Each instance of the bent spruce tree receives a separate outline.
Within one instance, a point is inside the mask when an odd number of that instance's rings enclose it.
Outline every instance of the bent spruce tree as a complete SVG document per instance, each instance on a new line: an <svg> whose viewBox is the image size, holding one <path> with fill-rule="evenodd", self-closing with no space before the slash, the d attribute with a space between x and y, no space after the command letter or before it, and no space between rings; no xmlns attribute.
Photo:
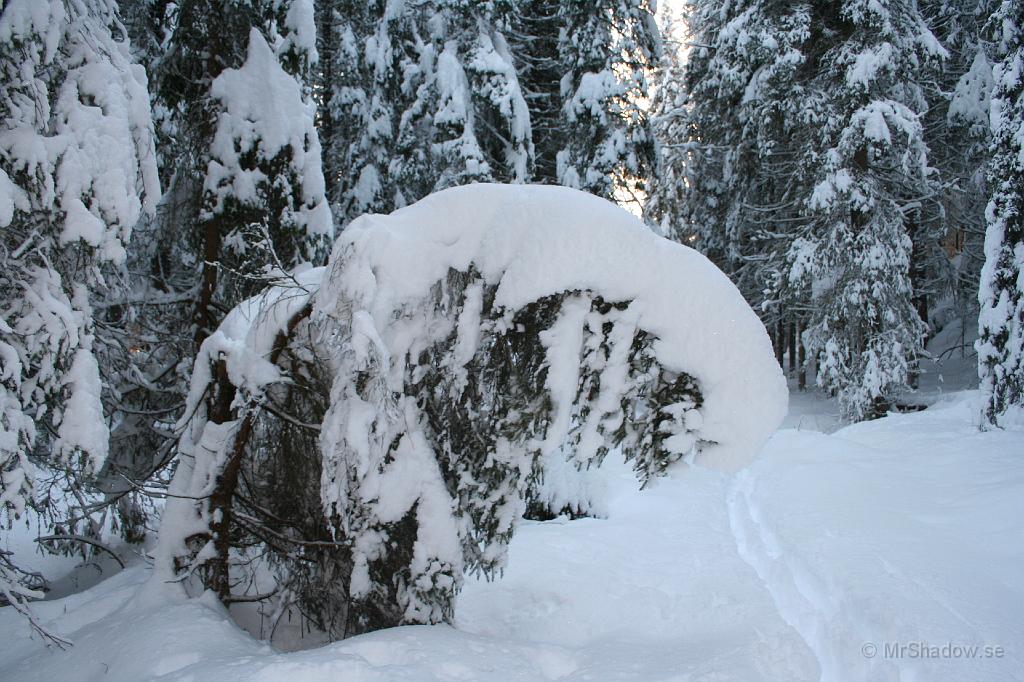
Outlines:
<svg viewBox="0 0 1024 682"><path fill-rule="evenodd" d="M545 472L565 458L579 471L599 465L611 448L618 447L644 484L687 455L717 457L724 466L736 466L755 452L785 411L785 387L763 328L732 285L699 254L650 234L631 216L602 200L566 188L475 186L446 191L388 217L368 216L353 223L337 242L328 268L303 273L236 308L204 343L196 364L176 474L161 534L158 579L197 580L227 603L268 599L278 614L294 608L331 639L399 624L449 622L465 573L500 574L517 521L531 504L552 513L585 511L586 502L546 489ZM574 238L591 232L597 260L573 272ZM664 284L704 292L690 300L665 295ZM623 273L600 267L630 252L650 258L623 259ZM270 566L274 584L259 584L257 565ZM749 411L744 425L734 423L737 403ZM549 249L529 248L554 230Z"/></svg>

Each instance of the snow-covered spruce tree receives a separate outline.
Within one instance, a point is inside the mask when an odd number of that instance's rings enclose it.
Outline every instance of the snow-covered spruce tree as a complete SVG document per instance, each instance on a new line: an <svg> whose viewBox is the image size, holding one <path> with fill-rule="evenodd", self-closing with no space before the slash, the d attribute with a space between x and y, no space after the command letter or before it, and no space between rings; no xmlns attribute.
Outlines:
<svg viewBox="0 0 1024 682"><path fill-rule="evenodd" d="M210 96L220 111L211 145L203 188L203 201L199 218L204 234L216 230L220 241L219 258L237 273L259 277L278 276L300 264L322 262L334 231L325 195L318 137L313 125L313 112L297 80L286 71L258 28L250 31L246 61L238 68L224 70L211 84ZM310 59L310 53L285 50L280 55L285 60ZM252 263L254 253L258 254L263 241L263 251L275 260ZM241 292L251 291L251 285L245 285Z"/></svg>
<svg viewBox="0 0 1024 682"><path fill-rule="evenodd" d="M565 188L476 185L444 191L389 216L363 216L342 232L327 269L303 273L298 288L277 288L238 307L205 342L196 366L180 460L161 530L155 582L196 575L230 602L251 584L242 552L265 548L276 557L275 599L294 603L333 638L402 623L431 623L452 619L454 599L467 571L500 574L516 524L556 453L576 467L597 466L614 443L631 459L642 482L689 454L726 469L739 466L755 453L785 411L785 388L762 325L727 279L700 255L652 234L630 215L605 201ZM233 499L217 498L221 480L247 470ZM271 478L314 487L282 497ZM583 238L591 245L591 258L581 263L574 252ZM285 445L279 436L286 425L302 437ZM679 298L678 290L701 291L701 296ZM228 419L213 419L214 411L225 409ZM256 527L255 518L277 520ZM218 561L225 573L208 571Z"/></svg>
<svg viewBox="0 0 1024 682"><path fill-rule="evenodd" d="M560 50L560 36L563 32L562 0L515 0L507 5L503 14L506 34L515 60L517 78L528 106L533 141L534 155L530 182L538 184L558 184L557 156L564 146L567 130L562 121L562 79L565 74L563 61L566 55Z"/></svg>
<svg viewBox="0 0 1024 682"><path fill-rule="evenodd" d="M726 12L712 2L688 5L687 23L693 45L684 73L685 108L682 112L683 152L673 158L689 189L682 205L682 229L696 238L693 243L729 273L756 307L761 303L763 287L755 276L767 256L787 239L800 208L800 195L807 192L806 159L809 130L815 126L820 97L804 83L812 26L811 8L807 5L784 6L755 0L731 4ZM748 258L757 259L752 267L746 267Z"/></svg>
<svg viewBox="0 0 1024 682"><path fill-rule="evenodd" d="M826 96L810 84L816 55L831 36L819 32L814 4L784 4L751 0L727 5L699 2L687 5L686 23L692 48L680 82L684 106L669 116L678 119L673 130L660 131L662 144L672 145L664 160L672 166L655 175L653 197L673 196L681 190L666 184L669 177L679 178L686 188L678 198L673 238L686 240L724 268L774 333L780 361L788 339L791 370L802 356L798 348L799 330L805 325L809 294L806 284L787 279L789 247L805 223L805 205L814 183L815 145L811 137L819 126Z"/></svg>
<svg viewBox="0 0 1024 682"><path fill-rule="evenodd" d="M333 0L318 13L323 41L331 53L319 72L323 83L318 120L326 133L327 173L338 222L343 225L365 212L387 212L445 187L482 181L563 183L605 196L638 199L654 162L653 140L642 101L647 95L647 75L656 62L658 35L646 2L618 0L595 4L565 0L503 0L491 3L441 0L420 3L352 2Z"/></svg>
<svg viewBox="0 0 1024 682"><path fill-rule="evenodd" d="M563 0L559 5L561 28L558 48L562 56L561 79L563 147L556 156L558 183L606 198L641 202L647 190L647 179L656 162L653 136L643 102L648 96L648 74L657 64L660 47L658 29L648 0Z"/></svg>
<svg viewBox="0 0 1024 682"><path fill-rule="evenodd" d="M791 247L791 283L811 289L814 303L805 338L811 357L821 354L817 385L837 394L845 417L858 420L880 414L907 386L911 364L921 345L924 326L914 305L910 272L913 237L920 220L920 198L933 193L919 113L926 107L918 82L924 62L946 54L924 23L915 3L858 1L846 3L839 15L822 16L836 39L820 54L812 86L828 98L814 139L816 186L807 201L807 232Z"/></svg>
<svg viewBox="0 0 1024 682"><path fill-rule="evenodd" d="M216 327L218 302L232 304L259 287L251 281L323 259L333 230L323 182L319 141L313 125L313 109L304 85L310 64L316 61L314 16L310 0L244 4L228 28L246 36L233 35L234 47L224 60L208 54L205 44L192 43L220 24L218 3L199 3L195 20L181 38L203 58L198 66L205 69L195 100L183 101L186 112L201 105L208 128L197 129L203 145L200 149L201 196L195 228L201 245L202 279L195 319L198 341ZM271 269L256 273L250 269L254 261ZM179 121L181 125L195 126L192 121ZM243 45L245 50L239 55L234 52Z"/></svg>
<svg viewBox="0 0 1024 682"><path fill-rule="evenodd" d="M150 239L137 255L140 284L163 294L165 301L184 301L180 310L171 304L156 307L143 325L168 342L177 335L178 354L194 355L193 342L218 324L221 314L253 287L238 266L253 261L273 261L265 249L271 247L285 270L324 253L326 240L322 231L315 166L319 161L318 141L313 134L310 71L317 58L312 0L273 0L217 2L206 0L165 3L152 0L125 0L136 40L153 60L150 66L161 170L167 189L156 220L145 226ZM258 29L275 56L276 65L296 81L296 87L277 91L250 127L240 120L251 101L228 102L211 91L222 71L240 69L248 57L251 30ZM245 241L260 234L248 258L243 255ZM239 135L270 135L266 141L251 138L231 140Z"/></svg>
<svg viewBox="0 0 1024 682"><path fill-rule="evenodd" d="M928 64L922 85L928 104L922 123L929 152L929 165L937 169L936 194L923 198L912 260L911 276L915 292L915 304L931 335L956 318L966 322L962 328L969 329L977 307L977 289L982 262L985 225L984 210L988 195L985 180L985 170L989 156L989 98L992 85L990 44L983 34L983 24L991 14L992 0L923 0L920 5L934 33L949 53L946 59Z"/></svg>
<svg viewBox="0 0 1024 682"><path fill-rule="evenodd" d="M50 508L51 486L60 486L85 506L96 497L93 482L107 457L109 429L101 398L105 387L100 364L112 338L94 308L120 284L132 227L159 195L145 74L129 60L127 42L113 2L105 0L57 1L11 0L0 14L0 163L0 437L0 517L7 526L31 508L48 513L45 523L62 524L49 540L71 541L92 531L84 509L77 522L65 517L67 510ZM40 595L25 587L15 566L6 555L0 562L0 594L19 611L31 615L24 599Z"/></svg>
<svg viewBox="0 0 1024 682"><path fill-rule="evenodd" d="M1011 407L1024 405L1024 259L1024 9L1019 2L1004 0L992 18L992 30L1001 57L993 69L994 88L992 94L992 159L989 169L989 183L992 193L987 210L987 228L985 240L985 259L979 292L981 311L977 346L982 393L985 397L984 423L998 424L1001 416Z"/></svg>
<svg viewBox="0 0 1024 682"><path fill-rule="evenodd" d="M648 194L644 207L644 219L663 235L689 245L695 239L683 222L683 207L687 194L686 170L687 166L687 104L683 81L683 47L680 36L683 31L669 9L664 9L661 14L662 42L661 62L656 73L656 87L651 102L650 117L657 153L655 171L651 175Z"/></svg>
<svg viewBox="0 0 1024 682"><path fill-rule="evenodd" d="M409 51L413 38L410 10L403 4L397 3L335 0L318 5L318 32L326 50L318 66L318 128L323 135L325 172L335 219L340 227L362 213L389 212L399 200L389 177L389 168L395 152L395 137L400 114L411 98L411 89L404 76L407 70L414 71L418 63Z"/></svg>
<svg viewBox="0 0 1024 682"><path fill-rule="evenodd" d="M314 77L317 105L317 126L323 146L323 166L328 195L335 220L342 226L361 213L388 212L393 204L379 178L387 178L389 150L394 133L395 108L403 101L400 68L397 74L391 37L402 14L391 13L392 21L386 21L381 17L384 3L355 0L336 0L317 3L317 24L319 60ZM374 52L379 56L371 62L367 57Z"/></svg>
<svg viewBox="0 0 1024 682"><path fill-rule="evenodd" d="M660 138L660 142L684 147L671 159L680 164L675 170L687 187L680 217L682 232L694 235L692 244L732 277L737 268L738 254L727 228L733 163L727 157L732 149L740 149L739 128L735 115L736 90L749 80L750 74L735 79L723 80L732 71L719 56L719 42L727 22L736 19L740 5L721 7L714 3L693 1L683 5L683 25L691 46L683 73L683 82L678 85L684 93L684 104L676 115L684 117L683 136L674 140ZM653 193L665 191L655 179Z"/></svg>
<svg viewBox="0 0 1024 682"><path fill-rule="evenodd" d="M395 158L390 168L397 195L402 200L396 207L412 202L444 187L490 180L494 171L484 156L476 125L477 119L469 78L465 36L461 36L462 14L468 20L475 11L471 4L434 2L411 11L412 30L416 38L414 56L416 66L407 73L411 96L400 112L396 127ZM474 25L470 30L474 36L479 28Z"/></svg>
<svg viewBox="0 0 1024 682"><path fill-rule="evenodd" d="M111 436L111 455L104 483L112 497L131 489L123 478L144 479L171 461L176 437L173 426L184 405L195 344L244 293L262 287L258 277L325 257L329 221L317 170L319 159L306 78L316 58L311 2L162 2L155 0L123 0L131 33L150 69L161 175L167 189L154 218L137 225L138 237L129 250L131 293L117 306L132 333L125 338L125 368L118 383L117 424ZM214 83L229 70L221 84L246 77L235 70L246 62L251 28L261 27L276 52L259 82L262 96L257 107L249 96L227 102L211 93ZM267 99L263 86L268 82L276 86Z"/></svg>
<svg viewBox="0 0 1024 682"><path fill-rule="evenodd" d="M517 79L513 57L505 37L498 27L501 18L492 5L456 0L438 2L445 25L445 31L435 30L435 41L438 45L435 84L438 101L434 124L437 131L435 143L444 159L444 170L433 189L441 189L481 178L499 182L522 183L528 180L533 153L529 110ZM441 26L441 19L433 18L427 24L432 27Z"/></svg>
<svg viewBox="0 0 1024 682"><path fill-rule="evenodd" d="M258 9L238 2L215 3L193 0L173 4L162 0L120 0L120 7L138 59L147 65L156 138L157 163L164 192L154 217L139 222L128 255L131 289L120 307L131 333L116 401L117 423L110 437L111 451L104 483L111 498L131 489L124 477L156 485L153 475L171 462L177 437L172 428L184 405L197 331L199 285L207 256L215 266L217 254L204 254L202 236L198 226L203 177L217 112L209 99L209 84L221 70L244 59L249 26L258 19ZM233 299L212 302L230 308ZM216 324L220 314L211 310L211 324Z"/></svg>
<svg viewBox="0 0 1024 682"><path fill-rule="evenodd" d="M920 346L923 327L915 303L910 272L915 246L934 248L939 234L925 225L922 203L936 194L919 114L928 108L921 86L927 64L945 55L914 3L846 3L838 14L826 2L785 5L751 0L723 7L698 2L688 8L693 47L686 71L688 137L685 177L689 187L683 215L698 246L726 269L776 333L780 360L787 338L792 364L798 325L809 328L801 337L811 358L821 357L818 384L840 395L845 415L858 420L880 409L907 384L910 364Z"/></svg>
<svg viewBox="0 0 1024 682"><path fill-rule="evenodd" d="M214 308L208 303L223 295L229 300L255 288L253 281L286 277L300 264L320 259L334 229L324 192L319 143L313 124L313 109L303 98L300 84L281 64L301 65L306 57L295 57L291 50L301 41L295 40L276 56L259 30L251 28L246 60L238 69L226 69L210 84L209 95L220 111L210 147L198 227L202 230L205 260L201 292L208 314ZM210 495L218 519L212 530L219 539L218 549L225 551L231 519L230 500L237 490L239 470L235 467L221 473ZM227 396L214 391L206 398L209 417L215 425L231 421L230 408L234 391ZM211 564L209 581L222 596L229 594L224 552ZM235 280L226 285L218 281L218 273L226 267ZM208 332L200 325L198 339L204 341ZM219 368L216 354L208 361Z"/></svg>
<svg viewBox="0 0 1024 682"><path fill-rule="evenodd" d="M441 0L418 4L336 2L333 18L325 28L335 36L336 47L320 116L332 133L328 145L328 174L336 184L332 201L337 207L340 225L366 212L387 212L445 187L479 181L526 182L532 155L529 111L519 87L508 44L497 27L498 19L492 4Z"/></svg>

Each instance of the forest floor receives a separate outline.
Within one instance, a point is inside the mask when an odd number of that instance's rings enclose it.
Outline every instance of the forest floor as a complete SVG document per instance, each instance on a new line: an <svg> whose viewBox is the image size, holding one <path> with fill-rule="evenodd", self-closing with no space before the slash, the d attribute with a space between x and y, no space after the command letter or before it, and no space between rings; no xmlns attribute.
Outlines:
<svg viewBox="0 0 1024 682"><path fill-rule="evenodd" d="M38 612L76 643L67 651L46 650L9 608L0 609L0 680L349 680L631 680L656 681L713 680L900 680L1024 680L1024 425L981 433L977 426L978 393L970 391L943 392L937 371L923 377L919 397L930 409L840 428L835 405L814 392L793 393L790 415L753 465L735 476L689 467L640 491L625 464L607 463L608 518L523 523L511 545L509 570L495 583L469 581L459 598L455 626L405 626L306 650L283 652L296 642L270 646L237 627L219 605L205 599L165 603L158 608L138 590L150 576L143 560L78 593L35 604ZM968 381L971 373L952 360L944 364L947 375Z"/></svg>

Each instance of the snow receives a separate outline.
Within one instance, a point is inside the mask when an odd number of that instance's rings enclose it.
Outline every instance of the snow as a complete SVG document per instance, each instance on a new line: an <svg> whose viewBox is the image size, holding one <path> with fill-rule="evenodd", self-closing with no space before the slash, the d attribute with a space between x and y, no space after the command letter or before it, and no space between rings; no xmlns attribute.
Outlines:
<svg viewBox="0 0 1024 682"><path fill-rule="evenodd" d="M316 45L316 32L314 4L312 0L291 0L285 19L286 36L278 53L285 53L289 51L307 55L310 63L318 62L318 55Z"/></svg>
<svg viewBox="0 0 1024 682"><path fill-rule="evenodd" d="M23 210L25 209L25 197L23 192L17 185L13 183L8 175L4 170L0 169L0 227L6 227L11 223L16 208Z"/></svg>
<svg viewBox="0 0 1024 682"><path fill-rule="evenodd" d="M950 120L963 122L976 130L982 130L989 124L991 91L993 86L992 67L983 50L979 49L969 70L958 80L948 108L947 115Z"/></svg>
<svg viewBox="0 0 1024 682"><path fill-rule="evenodd" d="M572 97L565 105L566 113L571 121L576 117L584 113L594 117L603 122L606 115L604 108L605 102L611 98L623 94L624 89L610 70L604 70L599 72L586 72L581 75L579 85Z"/></svg>
<svg viewBox="0 0 1024 682"><path fill-rule="evenodd" d="M882 42L881 44L867 48L856 57L846 73L846 83L852 88L859 85L865 92L871 87L872 83L878 76L879 72L891 71L895 58L893 45L888 42Z"/></svg>
<svg viewBox="0 0 1024 682"><path fill-rule="evenodd" d="M456 138L438 143L438 147L462 160L464 169L455 171L461 176L467 176L471 178L488 177L492 171L485 159L476 136L472 100L474 94L460 58L458 40L447 40L436 61L436 70L432 77L437 90L438 110L434 115L434 123L443 129L462 130ZM455 184L442 177L438 184Z"/></svg>
<svg viewBox="0 0 1024 682"><path fill-rule="evenodd" d="M731 520L742 555L756 568L782 615L811 647L821 666L822 679L1002 679L1013 667L1006 659L966 660L886 660L882 647L893 642L1001 646L1011 651L1024 639L1019 613L1024 603L1012 557L1021 555L1016 517L1024 510L1021 488L1024 473L1017 448L1005 448L1006 433L994 438L977 430L974 395L916 415L900 415L843 429L831 437L782 432L772 440L774 471L758 464L739 476L729 498ZM860 643L876 645L878 657L864 656Z"/></svg>
<svg viewBox="0 0 1024 682"><path fill-rule="evenodd" d="M692 374L706 390L700 438L709 442L699 457L710 464L733 470L747 463L784 416L787 392L765 331L734 285L704 257L691 249L654 235L633 216L611 203L571 189L545 186L516 187L481 184L445 190L387 216L365 216L352 223L336 241L328 284L316 300L325 315L337 301L368 312L378 329L387 328L394 312L418 300L453 269L465 272L472 263L486 282L498 285L494 304L511 312L554 292L592 291L610 301L629 301L638 326L656 337L655 354L667 368ZM405 357L411 338L386 339L391 357ZM744 419L735 419L736 405L744 405Z"/></svg>
<svg viewBox="0 0 1024 682"><path fill-rule="evenodd" d="M225 69L211 85L211 95L224 105L211 146L212 156L204 182L204 189L213 199L204 210L208 217L223 211L226 198L231 197L245 204L259 206L267 183L287 184L287 177L268 178L262 167L244 160L246 153L254 153L264 164L273 161L284 149L289 151L289 167L300 177L302 202L293 218L307 235L333 236L333 224L326 200L319 139L314 126L311 105L304 100L299 83L285 71L258 29L250 30L247 58L241 69Z"/></svg>
<svg viewBox="0 0 1024 682"><path fill-rule="evenodd" d="M13 68L4 76L18 82L8 103L8 120L0 134L0 152L11 168L38 175L42 185L33 199L64 213L60 233L60 245L81 241L98 248L101 259L121 264L126 255L124 246L142 212L152 213L159 191L145 70L130 63L125 45L111 36L102 6L93 7L94 17L82 6L67 7L63 2L7 2L0 20L0 40L24 44L24 61L15 78ZM0 179L0 224L9 224L12 204L28 211L26 186L18 193L11 177L5 172ZM53 60L67 74L47 92L43 74ZM33 93L38 101L25 96L30 85L41 90ZM55 61L58 44L68 56Z"/></svg>
<svg viewBox="0 0 1024 682"><path fill-rule="evenodd" d="M297 150L304 149L303 132L294 122L304 120L308 113L301 96L299 84L283 70L259 30L254 28L250 31L248 55L245 63L240 69L226 69L212 84L211 95L224 103L226 115L233 125L220 125L214 143L215 153L224 158L230 158L235 139L241 139L247 147L255 140L259 140L262 155L272 159L280 149L290 146Z"/></svg>
<svg viewBox="0 0 1024 682"><path fill-rule="evenodd" d="M376 632L311 650L283 653L241 631L213 599L184 600L170 595L158 607L140 596L151 570L139 564L92 588L63 599L35 603L36 610L77 643L68 651L47 650L27 637L27 626L8 609L0 609L0 678L23 680L253 679L464 680L852 680L1006 681L1024 679L1024 591L1018 577L1024 554L1024 429L978 431L979 394L973 391L951 394L926 411L862 423L830 434L789 429L775 433L754 465L736 475L690 466L639 493L624 464L601 469L609 491L608 518L525 523L513 541L511 564L499 582L469 581L458 602L456 626L408 626ZM899 644L935 652L935 656L892 655Z"/></svg>
<svg viewBox="0 0 1024 682"><path fill-rule="evenodd" d="M101 398L101 381L98 363L91 352L91 341L76 352L70 369L64 380L70 395L65 404L54 448L66 463L79 451L88 455L90 471L94 473L99 472L108 454L109 430L104 416Z"/></svg>
<svg viewBox="0 0 1024 682"><path fill-rule="evenodd" d="M481 81L474 94L489 98L508 122L508 137L505 146L505 155L513 182L525 182L528 177L528 164L533 155L533 145L529 109L516 75L513 56L504 36L496 32L492 36L481 30L467 66Z"/></svg>

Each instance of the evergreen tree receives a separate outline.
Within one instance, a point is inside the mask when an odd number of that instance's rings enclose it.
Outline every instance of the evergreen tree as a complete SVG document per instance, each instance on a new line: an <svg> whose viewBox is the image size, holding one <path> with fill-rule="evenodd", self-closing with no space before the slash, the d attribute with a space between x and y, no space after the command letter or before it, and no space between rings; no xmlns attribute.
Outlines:
<svg viewBox="0 0 1024 682"><path fill-rule="evenodd" d="M403 203L389 179L389 165L395 150L395 138L400 111L409 98L408 87L404 87L404 72L415 63L405 59L404 48L410 37L405 6L382 2L324 2L319 29L324 42L330 41L334 47L321 63L320 73L323 80L323 93L319 105L320 129L328 132L324 139L325 174L331 189L330 197L337 223L342 226L361 213L387 213Z"/></svg>
<svg viewBox="0 0 1024 682"><path fill-rule="evenodd" d="M915 304L910 272L915 238L934 245L937 235L922 228L921 200L935 194L920 117L927 105L920 85L927 62L945 55L913 3L846 3L838 15L826 2L788 5L752 0L726 6L698 3L689 10L695 46L686 69L688 141L683 171L689 188L682 213L698 244L730 274L776 334L780 361L787 334L792 365L797 323L807 328L802 336L811 357L820 359L819 386L838 394L845 415L858 420L876 412L906 387L924 329Z"/></svg>
<svg viewBox="0 0 1024 682"><path fill-rule="evenodd" d="M683 82L683 46L676 34L680 30L670 12L666 9L662 14L662 58L657 74L657 86L651 102L650 118L657 151L657 163L651 177L649 192L644 207L644 219L662 234L685 244L692 245L694 237L683 221L683 207L688 193L685 175L687 166L686 150L691 147L687 142L687 105Z"/></svg>
<svg viewBox="0 0 1024 682"><path fill-rule="evenodd" d="M112 383L108 408L114 417L109 456L101 480L108 503L116 503L126 537L137 541L145 531L146 501L134 490L141 482L160 486L160 473L172 460L177 436L174 425L183 407L195 345L240 297L262 286L264 277L277 277L303 263L325 259L331 225L320 173L309 76L316 59L312 3L303 1L258 3L168 2L161 0L129 0L123 3L138 58L145 59L151 75L159 171L167 190L154 215L136 226L137 237L128 253L130 285L124 296L105 309L118 333L118 354L108 365L117 367L118 381ZM250 30L255 26L264 29L275 51L250 49ZM232 92L247 76L258 82L249 92ZM259 65L240 73L251 51Z"/></svg>
<svg viewBox="0 0 1024 682"><path fill-rule="evenodd" d="M697 244L734 278L754 306L760 308L767 297L778 307L785 297L779 290L777 276L767 285L763 278L779 261L799 222L801 200L809 190L808 165L809 130L813 129L821 104L820 94L805 81L813 44L811 7L807 5L781 6L772 3L750 2L731 5L729 15L701 6L694 9L693 25L700 27L686 72L689 109L687 113L689 146L683 171L689 184L696 188L687 194L683 213Z"/></svg>
<svg viewBox="0 0 1024 682"><path fill-rule="evenodd" d="M305 218L283 215L314 211L319 202L313 195L324 191L316 176L320 161L299 161L299 156L312 153L320 145L307 125L308 114L290 122L264 117L265 130L248 130L247 149L232 150L223 127L239 117L226 112L225 102L212 90L219 76L227 69L240 69L248 55L252 28L258 29L269 45L273 45L282 68L299 81L299 98L310 94L309 67L316 62L314 15L311 0L219 3L208 0L191 0L178 5L167 19L166 56L160 61L157 77L159 107L167 109L166 124L175 143L167 159L173 170L167 199L175 204L177 223L168 230L178 232L177 247L169 243L164 252L187 251L183 263L201 265L200 292L192 314L196 341L203 339L216 325L225 306L229 307L255 288L231 273L235 266L252 258L245 251L246 239L224 240L253 224L253 214L243 209L246 205L257 212L264 209L272 213L268 246L287 270L324 252L322 237L331 229L321 224L306 228ZM258 181L252 176L221 192L223 161L236 164L239 170L263 176L261 188L249 188L244 183ZM275 153L287 147L292 158L272 159L272 155L261 160L252 156L262 152L259 137L277 134L277 139L266 140L266 147ZM295 110L295 91L275 95L291 97L291 102L269 102L271 111ZM294 171L307 162L316 164L299 189ZM305 138L301 150L280 141L294 139L289 123ZM225 248L234 251L232 262Z"/></svg>
<svg viewBox="0 0 1024 682"><path fill-rule="evenodd" d="M646 180L655 163L654 140L642 101L648 97L647 73L657 62L659 51L659 34L647 0L564 0L560 7L561 26L559 52L563 55L561 84L563 145L556 157L558 184L580 189L605 198L639 202L647 190Z"/></svg>
<svg viewBox="0 0 1024 682"><path fill-rule="evenodd" d="M500 20L492 5L449 0L412 5L379 2L363 3L335 2L330 26L325 12L322 30L332 32L336 46L319 118L332 131L328 147L328 175L337 178L332 198L341 225L366 212L388 212L445 187L479 181L526 182L531 164L532 149L529 112L518 82L510 50L498 26Z"/></svg>
<svg viewBox="0 0 1024 682"><path fill-rule="evenodd" d="M793 265L789 278L812 289L815 303L806 337L811 355L821 354L817 385L837 393L844 415L856 420L880 414L907 385L912 360L921 347L924 326L913 303L914 294L911 279L912 239L920 219L920 197L933 193L927 162L927 151L919 115L926 105L918 83L923 63L945 53L926 26L914 3L847 2L833 26L838 39L822 53L814 86L829 97L815 145L817 183L807 202L809 224L806 236L795 243L789 255Z"/></svg>
<svg viewBox="0 0 1024 682"><path fill-rule="evenodd" d="M979 3L974 0L927 0L921 4L929 25L948 53L946 59L929 63L922 84L928 107L921 120L929 152L929 165L937 170L934 194L921 198L920 222L915 235L911 271L917 309L930 335L957 318L965 322L976 315L978 281L982 263L985 225L984 211L988 193L984 173L989 153L989 99L992 83L989 47L983 36L983 23L991 13L988 0Z"/></svg>
<svg viewBox="0 0 1024 682"><path fill-rule="evenodd" d="M647 96L647 74L657 57L658 35L646 3L635 0L598 4L552 0L504 0L492 3L439 0L416 4L375 2L352 3L337 0L319 14L322 34L331 35L333 58L320 72L327 75L320 104L321 128L329 131L327 170L340 225L365 212L388 212L445 187L474 182L560 182L608 197L637 201L654 162L653 139L641 100Z"/></svg>
<svg viewBox="0 0 1024 682"><path fill-rule="evenodd" d="M109 452L109 424L101 399L118 377L107 362L118 344L117 330L108 329L102 309L107 300L117 300L133 225L144 211L151 211L159 193L145 73L128 60L128 47L113 1L74 2L14 0L5 4L0 22L0 186L0 442L0 512L6 525L30 508L47 513L44 525L63 529L49 539L68 542L97 532L85 508L96 499L95 483ZM5 555L0 562L0 594L18 610L30 614L24 598L40 595L25 587L15 566ZM79 522L68 518L74 512L50 504L66 495L79 499Z"/></svg>
<svg viewBox="0 0 1024 682"><path fill-rule="evenodd" d="M673 171L658 173L654 193L681 191L659 185L670 175L680 178L686 188L680 200L676 236L707 254L734 280L774 334L780 363L783 355L783 340L789 337L790 367L795 370L799 331L805 326L810 297L806 283L789 280L789 248L806 223L805 203L813 188L816 161L812 136L819 125L825 96L811 83L817 56L827 37L816 32L815 7L810 3L784 4L757 1L733 3L723 7L708 2L688 6L688 23L692 48L682 81L686 104L677 134L668 142L678 147Z"/></svg>
<svg viewBox="0 0 1024 682"><path fill-rule="evenodd" d="M562 0L515 0L507 12L508 36L515 59L518 79L530 112L530 122L533 135L534 161L530 181L539 184L558 184L557 155L564 145L567 133L562 121L562 80L564 75L563 58L559 42L563 27Z"/></svg>
<svg viewBox="0 0 1024 682"><path fill-rule="evenodd" d="M281 61L299 64L312 56L307 51L292 53L295 43L285 48L280 61L257 28L250 31L246 61L239 68L224 70L211 84L210 97L221 111L211 144L204 182L200 225L205 233L215 228L222 238L221 262L232 264L235 271L260 278L282 276L299 264L324 262L334 229L326 199L320 159L321 153L310 104L304 99L299 82L283 69ZM253 251L262 241L269 260L263 261L263 271L251 273ZM243 295L252 289L251 285L243 288Z"/></svg>
<svg viewBox="0 0 1024 682"><path fill-rule="evenodd" d="M386 217L364 217L343 231L327 272L308 272L295 287L275 287L231 311L228 323L205 340L196 363L177 469L157 554L157 581L198 579L227 603L243 598L268 553L281 596L276 611L296 605L332 638L400 624L449 622L466 571L495 576L505 565L509 542L528 503L587 502L542 490L551 463L582 470L599 466L613 445L621 449L644 484L687 455L727 457L726 467L750 455L784 412L785 387L757 318L719 272L696 253L666 244L608 202L562 188L511 188L494 186L450 189ZM575 244L586 234L596 235L592 248L602 262L616 262L625 249L629 273L589 268L574 257ZM702 297L680 300L673 292L682 288L709 293L717 301L696 331L686 320L690 311L709 311ZM740 332L723 347L709 342L727 330ZM732 421L738 401L750 408L742 420Z"/></svg>
<svg viewBox="0 0 1024 682"><path fill-rule="evenodd" d="M992 160L989 170L989 183L992 193L987 209L987 229L985 239L985 260L979 292L981 311L979 322L980 337L977 345L982 392L986 399L984 422L997 425L1000 418L1010 407L1024 405L1024 288L1021 281L1024 268L1024 39L1024 9L1019 2L1004 0L992 17L992 27L1000 59L993 69L994 88L992 95Z"/></svg>
<svg viewBox="0 0 1024 682"><path fill-rule="evenodd" d="M684 180L688 189L681 210L680 222L684 227L678 232L694 234L693 245L731 276L737 271L738 255L726 218L729 213L733 163L726 157L740 148L739 129L734 107L739 98L735 90L749 80L749 73L740 73L732 78L725 78L736 71L720 50L719 39L731 34L725 32L725 25L743 15L737 11L743 4L731 4L722 8L713 3L691 2L684 5L683 20L692 46L683 73L681 88L685 94L685 105L678 115L684 116L683 137L675 139L661 138L662 143L686 146L675 159L681 166L673 172ZM659 193L659 183L656 179L654 193Z"/></svg>

